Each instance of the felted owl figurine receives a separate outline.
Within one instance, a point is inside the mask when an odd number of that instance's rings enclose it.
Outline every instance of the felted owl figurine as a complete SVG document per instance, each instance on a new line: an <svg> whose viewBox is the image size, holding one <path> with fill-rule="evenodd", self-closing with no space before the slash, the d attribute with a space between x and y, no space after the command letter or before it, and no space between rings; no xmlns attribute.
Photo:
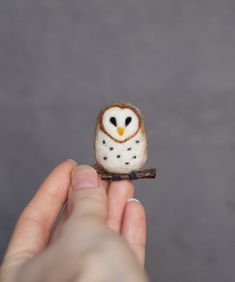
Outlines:
<svg viewBox="0 0 235 282"><path fill-rule="evenodd" d="M144 125L144 120L142 115L138 108L128 103L120 102L114 103L108 105L101 110L97 118L95 134L95 141L94 145L95 153L96 167L101 170L111 173L120 174L127 174L142 169L147 159L147 140Z"/></svg>

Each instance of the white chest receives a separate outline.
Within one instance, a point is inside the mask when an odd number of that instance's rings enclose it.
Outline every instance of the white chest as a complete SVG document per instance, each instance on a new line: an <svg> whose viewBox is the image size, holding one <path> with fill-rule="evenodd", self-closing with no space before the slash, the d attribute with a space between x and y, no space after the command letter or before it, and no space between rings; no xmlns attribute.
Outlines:
<svg viewBox="0 0 235 282"><path fill-rule="evenodd" d="M97 163L101 165L104 169L110 172L119 173L127 173L134 170L138 170L142 168L146 162L147 156L147 151L146 136L140 131L132 138L122 143L116 142L102 131L98 129L97 131L95 143L95 155Z"/></svg>

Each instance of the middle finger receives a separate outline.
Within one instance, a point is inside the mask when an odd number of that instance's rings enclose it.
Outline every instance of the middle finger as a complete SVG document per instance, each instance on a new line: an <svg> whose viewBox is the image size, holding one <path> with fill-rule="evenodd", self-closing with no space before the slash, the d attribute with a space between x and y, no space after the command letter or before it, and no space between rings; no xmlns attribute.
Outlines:
<svg viewBox="0 0 235 282"><path fill-rule="evenodd" d="M114 181L110 183L108 190L108 212L107 225L113 230L120 232L122 223L123 216L125 208L126 203L128 199L133 197L134 191L134 186L132 182L127 180L123 180L119 181Z"/></svg>

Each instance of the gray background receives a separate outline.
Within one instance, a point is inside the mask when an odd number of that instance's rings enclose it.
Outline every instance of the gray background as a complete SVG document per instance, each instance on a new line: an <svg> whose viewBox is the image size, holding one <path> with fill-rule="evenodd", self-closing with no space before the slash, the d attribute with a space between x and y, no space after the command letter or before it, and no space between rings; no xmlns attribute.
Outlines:
<svg viewBox="0 0 235 282"><path fill-rule="evenodd" d="M149 167L156 166L159 172L158 180L138 181L135 196L142 201L146 208L148 223L148 242L146 267L152 281L169 282L185 281L230 282L235 279L235 142L235 1L231 0L159 0L119 0L75 1L69 0L13 1L1 0L0 7L0 253L2 257L14 225L22 209L32 196L43 179L56 164L66 158L73 158L81 163L92 163L92 141L94 122L99 109L109 102L123 100L131 102L140 107L145 117L150 146Z"/></svg>

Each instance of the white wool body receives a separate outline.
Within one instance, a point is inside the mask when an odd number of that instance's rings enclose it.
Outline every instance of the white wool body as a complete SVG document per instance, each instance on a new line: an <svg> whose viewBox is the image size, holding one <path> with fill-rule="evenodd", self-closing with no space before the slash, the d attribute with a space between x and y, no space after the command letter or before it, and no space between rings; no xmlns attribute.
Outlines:
<svg viewBox="0 0 235 282"><path fill-rule="evenodd" d="M110 137L104 132L98 126L96 130L95 149L95 155L97 163L103 167L106 171L116 173L128 173L132 171L142 169L147 159L147 142L145 133L140 129L133 137L126 141L121 143L116 141Z"/></svg>

